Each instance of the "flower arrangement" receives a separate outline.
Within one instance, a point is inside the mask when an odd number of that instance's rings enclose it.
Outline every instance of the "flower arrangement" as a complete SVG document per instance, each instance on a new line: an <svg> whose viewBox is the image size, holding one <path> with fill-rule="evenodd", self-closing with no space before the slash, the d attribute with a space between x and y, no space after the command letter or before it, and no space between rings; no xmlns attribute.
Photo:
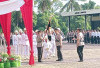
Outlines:
<svg viewBox="0 0 100 68"><path fill-rule="evenodd" d="M20 56L18 56L12 55L8 58L11 64L11 67L16 67L21 66L21 60Z"/></svg>
<svg viewBox="0 0 100 68"><path fill-rule="evenodd" d="M8 54L0 54L0 68L4 68L17 67L21 66L21 60L20 56L17 56L13 55L9 56Z"/></svg>
<svg viewBox="0 0 100 68"><path fill-rule="evenodd" d="M3 59L1 57L0 59L0 63L3 63Z"/></svg>
<svg viewBox="0 0 100 68"><path fill-rule="evenodd" d="M12 55L8 58L10 62L17 61L21 61L21 60L20 56L19 56Z"/></svg>
<svg viewBox="0 0 100 68"><path fill-rule="evenodd" d="M7 54L2 54L3 62L9 62L8 57L10 56Z"/></svg>

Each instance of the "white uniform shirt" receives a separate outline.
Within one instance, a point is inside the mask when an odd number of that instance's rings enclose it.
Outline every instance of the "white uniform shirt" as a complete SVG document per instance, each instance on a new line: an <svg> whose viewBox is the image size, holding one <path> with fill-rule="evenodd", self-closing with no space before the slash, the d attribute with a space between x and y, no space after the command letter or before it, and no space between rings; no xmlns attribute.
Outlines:
<svg viewBox="0 0 100 68"><path fill-rule="evenodd" d="M98 37L97 36L97 32L94 32L94 36Z"/></svg>
<svg viewBox="0 0 100 68"><path fill-rule="evenodd" d="M19 34L18 37L18 44L21 45L23 44L22 39L22 35Z"/></svg>
<svg viewBox="0 0 100 68"><path fill-rule="evenodd" d="M91 35L92 36L94 37L95 36L95 32L92 32Z"/></svg>
<svg viewBox="0 0 100 68"><path fill-rule="evenodd" d="M99 32L97 32L97 36L99 36Z"/></svg>
<svg viewBox="0 0 100 68"><path fill-rule="evenodd" d="M54 43L55 43L55 35L52 34L51 37L51 42Z"/></svg>
<svg viewBox="0 0 100 68"><path fill-rule="evenodd" d="M23 40L23 44L26 45L30 46L29 45L29 42L27 34L23 33L22 36Z"/></svg>
<svg viewBox="0 0 100 68"><path fill-rule="evenodd" d="M33 45L37 45L37 39L36 41L37 35L35 33L33 36Z"/></svg>
<svg viewBox="0 0 100 68"><path fill-rule="evenodd" d="M26 42L25 38L26 36L24 32L22 35L22 43L24 46Z"/></svg>
<svg viewBox="0 0 100 68"><path fill-rule="evenodd" d="M16 35L12 35L12 39L13 43L14 46L18 45L18 36Z"/></svg>
<svg viewBox="0 0 100 68"><path fill-rule="evenodd" d="M99 38L100 36L100 32L98 32Z"/></svg>

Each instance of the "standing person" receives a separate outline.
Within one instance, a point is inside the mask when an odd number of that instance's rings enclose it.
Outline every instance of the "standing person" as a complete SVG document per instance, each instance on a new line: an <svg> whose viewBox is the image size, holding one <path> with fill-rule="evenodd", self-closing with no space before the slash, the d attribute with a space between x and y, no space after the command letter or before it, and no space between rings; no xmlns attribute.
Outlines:
<svg viewBox="0 0 100 68"><path fill-rule="evenodd" d="M82 32L81 33L81 29L78 28L77 31L78 35L77 36L77 51L80 61L78 62L83 62L83 49L85 44L84 43L84 36Z"/></svg>
<svg viewBox="0 0 100 68"><path fill-rule="evenodd" d="M47 30L45 30L43 38L43 58L45 59L49 58L49 54L50 46L48 44L48 39Z"/></svg>
<svg viewBox="0 0 100 68"><path fill-rule="evenodd" d="M94 44L94 31L92 29L91 34L91 44Z"/></svg>
<svg viewBox="0 0 100 68"><path fill-rule="evenodd" d="M57 48L57 52L58 60L55 61L62 61L63 59L61 50L62 46L62 39L61 34L60 34L58 29L55 29L55 34L56 32L55 39L55 40Z"/></svg>
<svg viewBox="0 0 100 68"><path fill-rule="evenodd" d="M89 29L86 34L87 42L88 43L90 43L90 40Z"/></svg>
<svg viewBox="0 0 100 68"><path fill-rule="evenodd" d="M54 58L56 49L55 42L55 36L54 29L52 29L51 34L52 32L51 37L51 42L52 46L51 51L52 52L51 56L53 56Z"/></svg>
<svg viewBox="0 0 100 68"><path fill-rule="evenodd" d="M30 50L29 46L29 42L27 34L26 28L24 28L24 33L22 34L23 42L23 47L24 51L23 49L23 54L25 57L25 59L28 59L29 55L29 48Z"/></svg>
<svg viewBox="0 0 100 68"><path fill-rule="evenodd" d="M99 44L99 29L97 32L97 44Z"/></svg>
<svg viewBox="0 0 100 68"><path fill-rule="evenodd" d="M15 34L12 35L12 40L14 48L14 54L18 55L18 32L19 31L15 30Z"/></svg>
<svg viewBox="0 0 100 68"><path fill-rule="evenodd" d="M100 43L100 29L99 31L99 45Z"/></svg>
<svg viewBox="0 0 100 68"><path fill-rule="evenodd" d="M22 29L19 29L18 40L18 53L21 57L22 55L22 49L21 49L23 44L22 39L23 41L22 36Z"/></svg>
<svg viewBox="0 0 100 68"><path fill-rule="evenodd" d="M69 33L69 41L71 44L71 30Z"/></svg>
<svg viewBox="0 0 100 68"><path fill-rule="evenodd" d="M97 33L95 29L94 32L94 43L97 44Z"/></svg>
<svg viewBox="0 0 100 68"><path fill-rule="evenodd" d="M69 31L67 34L67 40L69 44Z"/></svg>
<svg viewBox="0 0 100 68"><path fill-rule="evenodd" d="M33 45L34 53L34 57L37 57L37 39L36 41L37 36L35 32L33 30Z"/></svg>
<svg viewBox="0 0 100 68"><path fill-rule="evenodd" d="M41 31L38 31L37 40L37 44L38 56L38 62L41 62L42 56L42 40Z"/></svg>

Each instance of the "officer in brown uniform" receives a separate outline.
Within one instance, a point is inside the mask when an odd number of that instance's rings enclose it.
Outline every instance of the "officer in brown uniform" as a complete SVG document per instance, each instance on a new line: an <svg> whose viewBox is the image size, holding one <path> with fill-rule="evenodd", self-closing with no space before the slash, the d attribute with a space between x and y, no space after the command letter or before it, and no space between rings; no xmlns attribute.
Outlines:
<svg viewBox="0 0 100 68"><path fill-rule="evenodd" d="M60 34L58 29L55 29L55 34L56 32L55 39L55 40L57 48L57 52L58 60L55 61L62 61L63 60L61 51L62 43L62 39L61 34Z"/></svg>
<svg viewBox="0 0 100 68"><path fill-rule="evenodd" d="M84 41L84 36L82 32L80 31L82 31L79 27L77 30L78 35L77 36L77 52L80 60L77 62L83 62L83 49L85 44Z"/></svg>
<svg viewBox="0 0 100 68"><path fill-rule="evenodd" d="M42 38L41 31L38 31L37 39L37 43L38 55L38 62L41 62L42 54Z"/></svg>

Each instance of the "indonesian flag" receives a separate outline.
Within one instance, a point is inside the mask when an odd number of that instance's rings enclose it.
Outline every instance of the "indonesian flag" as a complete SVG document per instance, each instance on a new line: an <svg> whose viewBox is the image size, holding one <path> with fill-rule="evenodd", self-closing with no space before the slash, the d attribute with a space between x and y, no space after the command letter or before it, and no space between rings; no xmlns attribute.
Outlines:
<svg viewBox="0 0 100 68"><path fill-rule="evenodd" d="M27 32L28 37L30 44L30 57L29 64L32 65L34 64L33 47L33 42L32 44L33 40L32 38L33 34L32 36L33 22L32 17L33 13L32 9L33 5L33 0L23 0L25 1L22 0L0 0L0 21L2 28L3 31L7 42L8 47L7 48L8 51L7 52L10 56L10 48L11 50L10 43L10 35L11 21L11 12L14 11L19 8L21 9L21 11L24 22ZM25 2L25 5L24 3Z"/></svg>
<svg viewBox="0 0 100 68"><path fill-rule="evenodd" d="M0 15L12 12L13 11L14 11L19 8L24 4L24 1L22 0L0 0Z"/></svg>

